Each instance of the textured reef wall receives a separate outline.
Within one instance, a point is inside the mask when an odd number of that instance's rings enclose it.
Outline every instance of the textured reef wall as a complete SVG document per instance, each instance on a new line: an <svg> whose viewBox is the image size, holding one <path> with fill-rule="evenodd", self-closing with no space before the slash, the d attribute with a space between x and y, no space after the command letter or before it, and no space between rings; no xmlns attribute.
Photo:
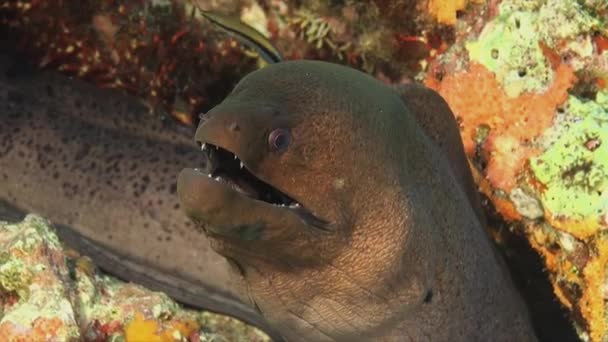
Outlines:
<svg viewBox="0 0 608 342"><path fill-rule="evenodd" d="M205 312L199 312L183 309L164 294L147 290L138 285L125 283L105 275L100 274L88 258L77 255L74 251L64 248L47 221L35 215L29 215L22 222L13 224L0 221L0 335L3 341L136 341L157 342L182 341L186 342L211 341L268 341L267 337L260 331L230 318Z"/></svg>
<svg viewBox="0 0 608 342"><path fill-rule="evenodd" d="M608 31L606 2L536 1L503 0L495 9L496 15L484 25L479 33L456 42L433 64L425 78L426 84L435 89L447 100L462 125L462 135L466 150L474 165L480 187L504 219L511 222L511 229L526 236L532 247L542 255L556 295L569 310L581 338L594 341L605 340L608 335L606 300L608 248L605 231L608 226L608 175L607 171L608 107L608 56L606 52Z"/></svg>
<svg viewBox="0 0 608 342"><path fill-rule="evenodd" d="M93 82L99 86L122 89L143 99L155 109L169 112L187 122L191 121L192 114L209 108L220 100L242 75L263 65L254 52L242 46L233 38L203 18L197 8L223 14L251 25L269 38L287 59L310 58L348 64L395 83L424 70L427 60L446 48L454 38L449 26L438 27L437 23L448 25L456 23L457 12L465 10L467 4L482 4L481 0L465 1L425 0L325 1L227 0L219 1L157 0L135 1L105 0L61 1L31 0L27 1L1 0L0 5L0 20L15 41L17 47L31 56L40 67L53 69ZM484 7L476 6L472 10L479 11Z"/></svg>
<svg viewBox="0 0 608 342"><path fill-rule="evenodd" d="M243 20L267 36L288 59L315 58L351 65L392 84L419 81L436 90L447 100L461 125L462 139L489 213L497 213L500 221L491 221L490 231L507 254L513 253L505 235L522 236L541 258L554 295L568 313L581 340L600 341L608 339L608 88L608 2L601 0L562 1L558 0L375 0L371 1L265 0L182 1L178 0L119 1L83 0L75 7L68 1L0 1L0 18L4 29L11 33L16 46L42 68L53 69L100 85L124 90L143 99L153 109L170 114L188 124L195 124L197 114L218 102L242 75L265 64L254 53L202 18L196 6ZM4 288L6 293L20 289Z"/></svg>

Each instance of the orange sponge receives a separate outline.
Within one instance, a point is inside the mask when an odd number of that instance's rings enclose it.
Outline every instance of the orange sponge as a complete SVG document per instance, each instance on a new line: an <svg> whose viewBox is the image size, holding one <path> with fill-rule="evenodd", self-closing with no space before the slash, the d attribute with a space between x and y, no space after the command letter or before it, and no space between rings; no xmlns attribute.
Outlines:
<svg viewBox="0 0 608 342"><path fill-rule="evenodd" d="M430 14L436 18L439 23L451 25L455 24L456 20L456 12L465 8L468 3L473 3L480 4L484 3L484 0L429 0L428 6L428 10Z"/></svg>
<svg viewBox="0 0 608 342"><path fill-rule="evenodd" d="M530 145L531 140L539 135L551 126L556 108L567 99L567 91L576 80L572 68L564 64L558 65L555 71L556 75L551 86L543 94L525 93L515 98L508 97L501 87L494 74L481 64L471 63L468 70L451 75L447 75L440 81L432 77L426 80L426 85L438 91L448 103L461 124L461 133L466 153L471 157L475 150L477 133L480 127L489 127L490 131L481 146L488 163L486 172L486 176L494 188L499 188L508 192L516 183L516 176L526 161L539 152Z"/></svg>
<svg viewBox="0 0 608 342"><path fill-rule="evenodd" d="M167 326L163 326L159 320L146 320L143 314L139 313L136 313L134 318L125 328L125 340L128 342L171 342L179 339L175 336L180 336L187 337L198 329L198 324L195 322L185 322L171 321Z"/></svg>

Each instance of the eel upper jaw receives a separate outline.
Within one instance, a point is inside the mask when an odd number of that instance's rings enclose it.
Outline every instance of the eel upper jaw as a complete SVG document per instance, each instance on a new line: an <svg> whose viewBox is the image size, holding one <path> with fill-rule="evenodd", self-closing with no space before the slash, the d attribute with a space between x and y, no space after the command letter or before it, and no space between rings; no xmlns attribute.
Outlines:
<svg viewBox="0 0 608 342"><path fill-rule="evenodd" d="M288 194L280 190L268 183L263 181L247 168L246 164L234 153L224 148L209 142L200 143L201 150L207 157L208 162L205 170L199 169L194 169L202 173L206 173L208 177L245 196L254 201L262 202L267 205L277 206L291 211L296 214L309 225L324 231L328 231L329 222L316 216L301 203Z"/></svg>

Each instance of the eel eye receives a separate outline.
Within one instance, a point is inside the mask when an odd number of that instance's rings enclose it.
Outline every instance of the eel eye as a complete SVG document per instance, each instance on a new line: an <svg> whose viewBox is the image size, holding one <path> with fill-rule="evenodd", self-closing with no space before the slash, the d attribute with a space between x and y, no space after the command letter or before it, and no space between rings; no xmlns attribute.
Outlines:
<svg viewBox="0 0 608 342"><path fill-rule="evenodd" d="M274 151L281 152L285 150L289 145L291 141L291 136L288 131L284 129L279 128L274 130L269 134L268 141L270 149Z"/></svg>

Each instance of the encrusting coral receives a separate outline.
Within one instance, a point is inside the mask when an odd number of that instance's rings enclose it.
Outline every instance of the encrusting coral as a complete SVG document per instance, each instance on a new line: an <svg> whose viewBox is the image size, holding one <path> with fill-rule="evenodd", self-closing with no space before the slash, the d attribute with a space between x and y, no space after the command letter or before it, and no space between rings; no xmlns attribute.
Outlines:
<svg viewBox="0 0 608 342"><path fill-rule="evenodd" d="M608 314L605 290L608 285L608 241L604 233L608 227L608 154L606 148L608 114L606 84L608 77L608 56L602 44L608 35L606 15L608 4L599 2L529 1L504 0L494 9L496 16L482 27L479 34L464 35L430 66L425 82L444 96L460 122L463 141L481 189L504 219L511 222L511 229L527 238L530 244L543 258L555 295L568 310L579 335L583 340L602 341L608 336Z"/></svg>
<svg viewBox="0 0 608 342"><path fill-rule="evenodd" d="M76 341L111 341L123 340L127 342L180 342L207 341L215 339L256 341L269 341L268 337L258 330L230 318L206 312L200 312L184 309L161 293L153 292L135 284L127 284L99 273L88 258L79 256L62 245L47 221L37 215L28 215L21 223L0 222L0 302L0 335L3 341L11 342Z"/></svg>
<svg viewBox="0 0 608 342"><path fill-rule="evenodd" d="M605 143L608 139L608 93L599 92L594 100L580 100L572 95L563 108L556 123L540 142L548 145L544 153L530 160L531 177L530 186L538 195L544 207L546 220L558 232L554 234L546 234L543 230L536 232L531 228L534 246L550 261L546 264L555 277L554 288L562 302L580 314L586 323L592 340L600 340L607 334L605 289L607 280L608 254L608 241L604 233L608 224L608 147ZM561 250L555 251L555 245L560 246Z"/></svg>
<svg viewBox="0 0 608 342"><path fill-rule="evenodd" d="M566 100L568 88L572 86L575 79L572 68L561 64L555 72L555 80L543 94L527 93L514 98L509 97L497 81L496 76L483 65L472 63L467 71L445 76L441 82L429 78L427 85L437 90L446 99L462 126L462 134L465 151L472 156L475 152L476 146L480 145L487 163L486 176L494 187L509 192L516 183L515 176L521 169L525 160L535 153L536 148L528 142L539 135L551 126L555 108ZM474 88L463 86L467 84L477 84Z"/></svg>

